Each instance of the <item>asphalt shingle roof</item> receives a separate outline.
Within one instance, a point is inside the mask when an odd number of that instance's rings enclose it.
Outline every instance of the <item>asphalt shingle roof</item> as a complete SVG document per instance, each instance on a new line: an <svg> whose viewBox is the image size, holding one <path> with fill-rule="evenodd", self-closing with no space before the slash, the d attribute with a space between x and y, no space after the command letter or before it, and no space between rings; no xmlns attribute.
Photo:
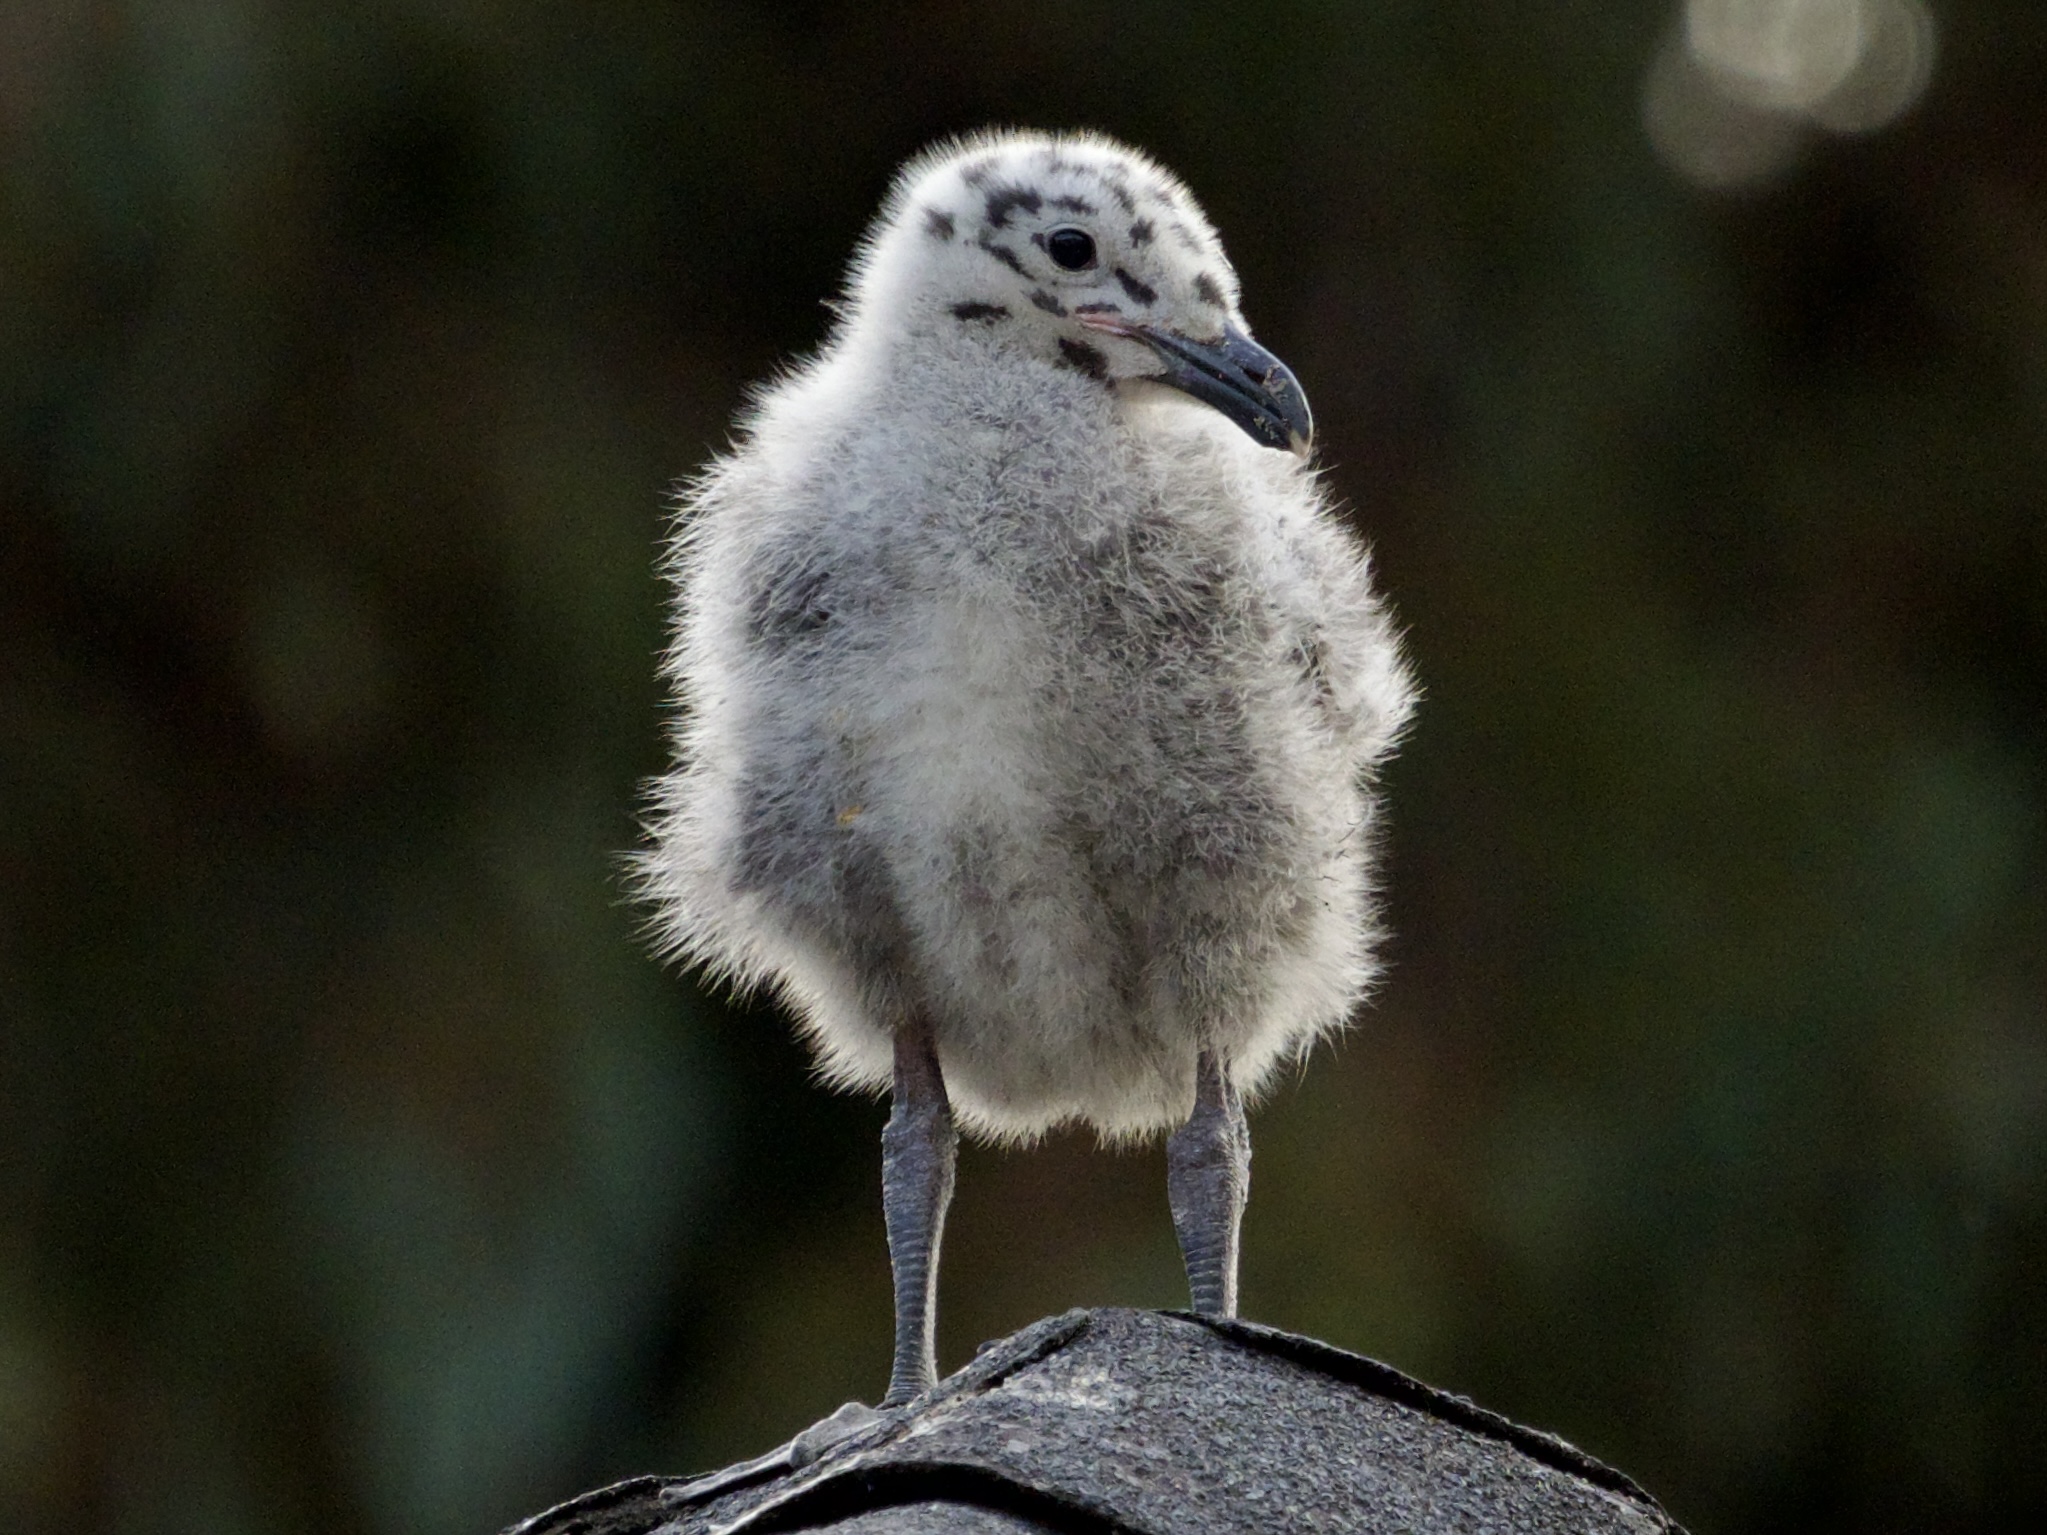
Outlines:
<svg viewBox="0 0 2047 1535"><path fill-rule="evenodd" d="M770 1531L825 1530L872 1535L1012 1535L1043 1530L1085 1535L1202 1535L1247 1531L1670 1532L1679 1527L1629 1479L1554 1437L1518 1425L1367 1358L1253 1323L1105 1308L1065 1313L984 1348L973 1363L906 1408L884 1414L816 1452L811 1435L755 1461L698 1479L643 1477L586 1495L514 1527L510 1535L763 1535Z"/></svg>

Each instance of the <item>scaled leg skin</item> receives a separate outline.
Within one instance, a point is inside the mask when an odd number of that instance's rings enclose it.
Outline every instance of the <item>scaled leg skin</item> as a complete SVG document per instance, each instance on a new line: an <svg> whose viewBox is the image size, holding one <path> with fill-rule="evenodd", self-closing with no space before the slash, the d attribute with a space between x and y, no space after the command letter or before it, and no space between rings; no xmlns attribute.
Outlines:
<svg viewBox="0 0 2047 1535"><path fill-rule="evenodd" d="M1250 1145L1242 1099L1215 1052L1203 1049L1197 1060L1195 1108L1187 1121L1168 1142L1168 1189L1170 1206L1190 1286L1192 1311L1227 1318L1236 1315L1240 1223L1248 1192Z"/></svg>
<svg viewBox="0 0 2047 1535"><path fill-rule="evenodd" d="M935 1314L940 1242L946 1210L952 1196L957 1136L929 1027L914 1021L895 1036L893 1108L883 1134L883 1190L885 1222L894 1280L895 1306L895 1345L891 1379L882 1407L900 1406L935 1384Z"/></svg>

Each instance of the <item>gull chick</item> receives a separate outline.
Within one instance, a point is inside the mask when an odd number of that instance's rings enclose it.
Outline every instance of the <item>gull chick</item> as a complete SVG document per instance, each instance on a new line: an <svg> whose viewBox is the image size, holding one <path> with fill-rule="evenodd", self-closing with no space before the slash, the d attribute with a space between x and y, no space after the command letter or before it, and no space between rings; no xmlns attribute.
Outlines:
<svg viewBox="0 0 2047 1535"><path fill-rule="evenodd" d="M667 950L742 985L769 984L797 1018L829 1083L894 1094L883 1142L885 1221L895 1280L896 1331L889 1406L932 1385L937 1254L959 1130L1014 1143L1074 1122L1115 1143L1170 1128L1168 1194L1197 1312L1234 1315L1238 1232L1249 1176L1243 1100L1345 1018L1372 978L1373 776L1408 714L1412 690L1365 561L1308 466L1311 414L1291 371L1249 336L1234 270L1188 189L1146 156L1100 136L999 132L936 148L906 166L856 256L834 330L818 354L760 392L734 446L684 491L668 566L679 621L665 668L679 700L675 768L655 783L650 845L637 862Z"/></svg>

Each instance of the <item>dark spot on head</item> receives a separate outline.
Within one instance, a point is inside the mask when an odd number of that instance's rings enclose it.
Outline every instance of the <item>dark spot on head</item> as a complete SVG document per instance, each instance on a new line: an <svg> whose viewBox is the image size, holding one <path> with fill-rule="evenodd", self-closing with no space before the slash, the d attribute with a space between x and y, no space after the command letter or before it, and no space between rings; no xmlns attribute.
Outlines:
<svg viewBox="0 0 2047 1535"><path fill-rule="evenodd" d="M1105 179L1104 184L1111 195L1126 214L1134 214L1136 210L1136 203L1126 187L1115 180Z"/></svg>
<svg viewBox="0 0 2047 1535"><path fill-rule="evenodd" d="M1222 307L1225 302L1221 288L1209 273L1203 272L1196 275L1193 285L1196 296L1206 304Z"/></svg>
<svg viewBox="0 0 2047 1535"><path fill-rule="evenodd" d="M992 242L983 234L976 242L978 247L1020 275L1029 275L1016 253L1008 247Z"/></svg>
<svg viewBox="0 0 2047 1535"><path fill-rule="evenodd" d="M951 313L962 322L991 322L1009 317L1009 310L1003 305L977 301L967 301L951 305Z"/></svg>
<svg viewBox="0 0 2047 1535"><path fill-rule="evenodd" d="M1092 314L1122 314L1121 305L1109 302L1093 302L1073 307L1073 313L1077 315Z"/></svg>
<svg viewBox="0 0 2047 1535"><path fill-rule="evenodd" d="M1050 293L1042 289L1036 289L1030 296L1034 305L1042 310L1060 317L1066 316L1067 310L1061 301Z"/></svg>
<svg viewBox="0 0 2047 1535"><path fill-rule="evenodd" d="M1095 205L1080 197L1073 195L1065 195L1052 200L1051 206L1078 215L1092 216L1098 211Z"/></svg>
<svg viewBox="0 0 2047 1535"><path fill-rule="evenodd" d="M989 179L997 158L991 155L977 159L962 168L962 180L969 186L979 187Z"/></svg>
<svg viewBox="0 0 2047 1535"><path fill-rule="evenodd" d="M1202 249L1200 242L1187 225L1177 219L1171 222L1171 230L1177 241L1183 248L1191 252L1200 253Z"/></svg>
<svg viewBox="0 0 2047 1535"><path fill-rule="evenodd" d="M1142 246L1152 241L1155 235L1155 227L1149 219L1133 222L1129 230L1129 238L1132 246Z"/></svg>
<svg viewBox="0 0 2047 1535"><path fill-rule="evenodd" d="M1062 365L1069 367L1099 381L1106 381L1108 377L1108 362L1104 354L1089 344L1062 337L1059 341Z"/></svg>
<svg viewBox="0 0 2047 1535"><path fill-rule="evenodd" d="M1139 280L1119 265L1114 270L1114 275L1125 292L1134 302L1148 306L1154 303L1157 297L1156 290Z"/></svg>
<svg viewBox="0 0 2047 1535"><path fill-rule="evenodd" d="M1040 211L1043 200L1037 192L1017 186L1006 186L989 192L986 197L985 212L988 223L995 228L1006 227L1012 210L1020 208L1033 215Z"/></svg>
<svg viewBox="0 0 2047 1535"><path fill-rule="evenodd" d="M936 239L948 241L953 237L955 230L955 222L953 216L949 213L933 207L925 207L924 212L924 223L927 234Z"/></svg>

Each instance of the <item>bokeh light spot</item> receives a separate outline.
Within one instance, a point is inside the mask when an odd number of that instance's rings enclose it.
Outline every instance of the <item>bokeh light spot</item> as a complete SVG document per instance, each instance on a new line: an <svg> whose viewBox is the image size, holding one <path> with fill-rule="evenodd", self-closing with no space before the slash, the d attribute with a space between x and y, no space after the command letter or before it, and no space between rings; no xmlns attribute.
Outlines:
<svg viewBox="0 0 2047 1535"><path fill-rule="evenodd" d="M1791 163L1805 139L1800 121L1790 115L1753 106L1723 93L1680 42L1674 39L1656 55L1643 86L1643 124L1651 143L1667 164L1693 182L1709 188L1731 188L1765 181Z"/></svg>
<svg viewBox="0 0 2047 1535"><path fill-rule="evenodd" d="M1835 134L1867 133L1892 121L1914 104L1930 82L1935 51L1935 23L1923 0L1684 0L1680 21L1652 59L1643 84L1643 125L1652 145L1671 168L1704 187L1729 188L1764 182L1792 164L1818 128Z"/></svg>
<svg viewBox="0 0 2047 1535"><path fill-rule="evenodd" d="M1823 127L1838 133L1865 133L1880 128L1910 108L1929 85L1934 65L1936 28L1923 0L1862 0L1866 15L1865 42L1855 66L1836 88L1812 108L1813 119Z"/></svg>
<svg viewBox="0 0 2047 1535"><path fill-rule="evenodd" d="M1809 110L1833 91L1853 72L1864 46L1863 0L1686 0L1683 26L1689 53L1731 95L1771 109Z"/></svg>

